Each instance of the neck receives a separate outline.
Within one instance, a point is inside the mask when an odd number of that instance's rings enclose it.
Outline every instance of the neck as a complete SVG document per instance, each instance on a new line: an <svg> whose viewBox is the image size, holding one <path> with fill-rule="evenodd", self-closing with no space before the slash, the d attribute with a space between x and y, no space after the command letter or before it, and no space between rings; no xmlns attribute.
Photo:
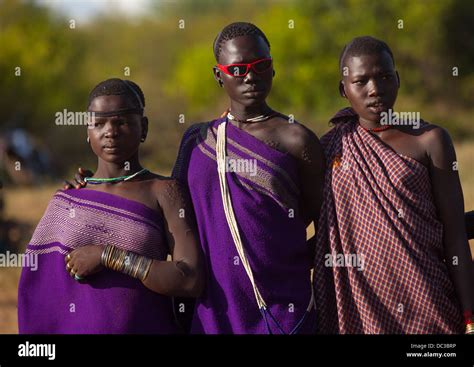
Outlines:
<svg viewBox="0 0 474 367"><path fill-rule="evenodd" d="M385 125L382 125L378 122L368 120L361 118L359 118L359 124L364 128L369 130L383 127Z"/></svg>
<svg viewBox="0 0 474 367"><path fill-rule="evenodd" d="M231 100L231 114L239 120L246 120L258 116L267 114L272 110L265 101L258 105L247 106L241 105L243 104L238 104Z"/></svg>
<svg viewBox="0 0 474 367"><path fill-rule="evenodd" d="M143 168L139 162L138 157L135 159L131 159L127 161L120 163L115 163L107 162L99 158L98 163L98 167L94 177L105 178L112 178L130 175L141 170Z"/></svg>

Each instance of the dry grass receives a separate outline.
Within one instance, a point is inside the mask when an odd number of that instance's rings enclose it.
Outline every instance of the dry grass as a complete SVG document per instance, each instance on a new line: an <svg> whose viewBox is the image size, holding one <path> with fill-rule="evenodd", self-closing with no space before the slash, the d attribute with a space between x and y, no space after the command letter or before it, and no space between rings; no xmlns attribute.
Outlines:
<svg viewBox="0 0 474 367"><path fill-rule="evenodd" d="M0 302L0 333L7 333L11 334L18 333L17 322L17 290L20 273L20 268L0 268L0 295L1 293Z"/></svg>
<svg viewBox="0 0 474 367"><path fill-rule="evenodd" d="M457 157L459 164L459 171L463 188L464 195L465 209L467 211L474 210L474 161L473 163L474 155L474 143L464 143L456 145Z"/></svg>
<svg viewBox="0 0 474 367"><path fill-rule="evenodd" d="M459 163L459 171L464 195L465 211L469 211L474 210L474 165L473 161L474 153L474 143L470 142L468 143L458 144L456 145L457 159ZM471 240L470 243L471 253L474 259L474 240Z"/></svg>
<svg viewBox="0 0 474 367"><path fill-rule="evenodd" d="M32 234L32 230L41 217L46 207L49 200L58 187L42 187L38 188L20 188L16 189L10 188L4 188L6 210L5 218L25 225L20 228L27 233L20 233L21 239L26 239L19 250L23 252L26 243ZM17 333L17 289L21 271L21 268L0 268L0 333Z"/></svg>
<svg viewBox="0 0 474 367"><path fill-rule="evenodd" d="M36 225L44 211L49 200L58 187L54 186L46 186L48 187L30 188L5 188L6 214L6 218L26 224L28 228L32 229ZM16 268L0 268L0 333L17 333L17 289L20 273L20 269ZM463 143L456 146L458 157L461 180L463 186L466 211L470 210L474 210L474 173L472 160L474 156L474 143ZM22 237L29 239L32 233L29 229L26 233L21 233ZM472 252L474 255L474 241L470 242ZM308 235L312 235L315 229L311 228L308 232ZM23 247L27 244L24 242Z"/></svg>
<svg viewBox="0 0 474 367"><path fill-rule="evenodd" d="M12 188L8 187L4 189L5 193L4 192L6 203L6 217L10 219L26 222L29 224L36 225L46 208L48 202L56 190L60 188L59 186L44 186L36 188Z"/></svg>

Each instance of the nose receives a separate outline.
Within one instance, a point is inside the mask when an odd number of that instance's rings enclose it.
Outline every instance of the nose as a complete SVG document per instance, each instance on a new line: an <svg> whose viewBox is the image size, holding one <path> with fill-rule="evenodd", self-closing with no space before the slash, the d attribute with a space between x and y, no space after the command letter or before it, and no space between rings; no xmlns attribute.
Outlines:
<svg viewBox="0 0 474 367"><path fill-rule="evenodd" d="M380 84L377 80L372 80L368 82L369 91L369 95L370 97L379 96L383 94L382 88Z"/></svg>
<svg viewBox="0 0 474 367"><path fill-rule="evenodd" d="M253 82L258 79L258 77L256 73L254 72L252 68L251 67L247 75L245 76L244 81L245 83L249 83Z"/></svg>
<svg viewBox="0 0 474 367"><path fill-rule="evenodd" d="M118 136L118 127L114 124L110 122L107 122L105 128L105 137L108 138L114 137Z"/></svg>

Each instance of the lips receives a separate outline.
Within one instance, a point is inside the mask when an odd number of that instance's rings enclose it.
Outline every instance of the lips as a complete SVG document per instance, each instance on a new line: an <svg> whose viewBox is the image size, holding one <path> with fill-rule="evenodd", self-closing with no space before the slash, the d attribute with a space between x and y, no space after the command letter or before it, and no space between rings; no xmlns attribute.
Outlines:
<svg viewBox="0 0 474 367"><path fill-rule="evenodd" d="M105 145L107 146L103 146L103 150L108 153L115 153L119 151L120 149L120 147L116 145Z"/></svg>
<svg viewBox="0 0 474 367"><path fill-rule="evenodd" d="M377 100L379 101L374 101L367 104L367 107L376 107L381 106L386 104L381 100Z"/></svg>
<svg viewBox="0 0 474 367"><path fill-rule="evenodd" d="M382 101L377 101L375 102L374 102L367 104L368 109L372 112L378 114L379 114L384 111L387 110L387 105Z"/></svg>
<svg viewBox="0 0 474 367"><path fill-rule="evenodd" d="M255 84L253 85L249 85L245 86L248 88L242 93L259 93L264 92L265 89L264 86Z"/></svg>
<svg viewBox="0 0 474 367"><path fill-rule="evenodd" d="M250 89L243 92L243 93L246 97L251 98L257 98L262 97L265 93L265 91L261 89Z"/></svg>

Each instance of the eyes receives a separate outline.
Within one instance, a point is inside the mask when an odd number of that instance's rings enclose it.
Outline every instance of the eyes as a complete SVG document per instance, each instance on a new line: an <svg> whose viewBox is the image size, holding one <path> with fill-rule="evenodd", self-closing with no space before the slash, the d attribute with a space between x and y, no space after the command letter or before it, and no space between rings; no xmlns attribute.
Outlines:
<svg viewBox="0 0 474 367"><path fill-rule="evenodd" d="M358 86L362 86L366 84L371 79L361 78L357 78L351 83ZM394 77L394 75L392 74L384 74L379 77L376 79L380 79L384 81L392 80Z"/></svg>
<svg viewBox="0 0 474 367"><path fill-rule="evenodd" d="M94 120L96 121L92 121L89 126L93 127L91 128L96 128L100 129L104 127L107 121L108 120ZM118 119L120 120L115 120L111 121L112 125L115 126L122 127L120 126L125 126L129 125L129 122L127 120L123 119Z"/></svg>

